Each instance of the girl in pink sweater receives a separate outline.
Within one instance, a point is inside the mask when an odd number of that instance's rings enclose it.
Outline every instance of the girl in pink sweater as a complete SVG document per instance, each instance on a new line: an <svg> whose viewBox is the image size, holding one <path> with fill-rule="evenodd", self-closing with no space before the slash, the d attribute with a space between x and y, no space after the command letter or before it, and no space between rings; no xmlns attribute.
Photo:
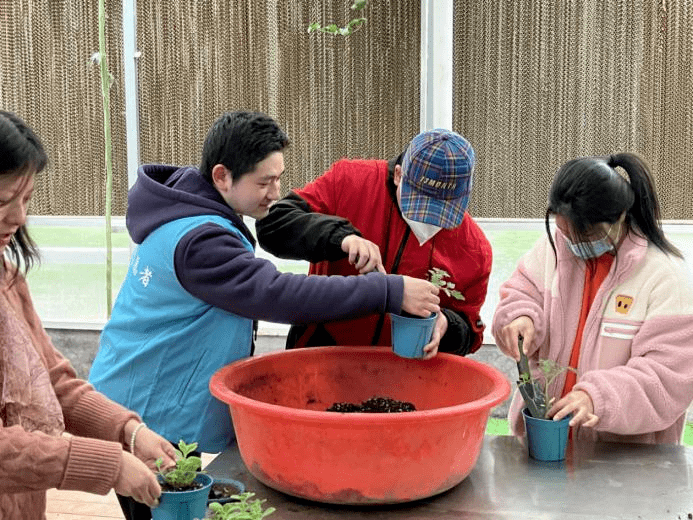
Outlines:
<svg viewBox="0 0 693 520"><path fill-rule="evenodd" d="M635 154L624 153L603 157L583 157L566 162L558 171L550 189L546 223L547 234L520 261L513 275L500 287L500 302L494 314L492 333L504 354L519 360L518 335L524 336L523 348L535 370L539 359L550 359L576 369L555 379L548 389L547 399L554 399L548 415L557 421L570 414L574 438L626 442L677 443L681 440L687 409L693 398L693 294L687 268L680 252L665 237L659 221L659 207L651 174L645 162ZM515 435L523 435L522 400L516 391L509 413L510 425ZM549 217L555 217L556 231L552 233L549 226Z"/></svg>
<svg viewBox="0 0 693 520"><path fill-rule="evenodd" d="M156 458L162 457L167 468L174 464L175 453L170 443L144 426L139 417L95 391L88 383L77 378L71 365L53 346L34 310L24 276L14 265L22 265L27 271L38 258L38 252L25 227L27 209L34 187L34 176L46 166L47 158L38 137L14 114L0 110L0 250L4 255L0 262L0 454L0 519L45 519L46 489L53 488L85 491L105 495L112 487L120 494L154 506L161 492L153 470Z"/></svg>

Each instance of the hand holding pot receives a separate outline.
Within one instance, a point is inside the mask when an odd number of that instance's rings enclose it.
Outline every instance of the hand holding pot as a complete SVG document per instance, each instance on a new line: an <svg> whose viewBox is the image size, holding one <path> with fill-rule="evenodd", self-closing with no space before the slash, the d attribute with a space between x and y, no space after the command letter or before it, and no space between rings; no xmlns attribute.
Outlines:
<svg viewBox="0 0 693 520"><path fill-rule="evenodd" d="M520 354L518 346L518 338L521 334L523 338L523 343L525 354L532 343L535 332L534 324L531 318L527 316L520 316L501 329L501 337L497 338L499 347L504 354L519 362Z"/></svg>
<svg viewBox="0 0 693 520"><path fill-rule="evenodd" d="M403 297L402 310L415 316L426 317L430 316L432 313L440 311L439 303L441 299L438 297L439 289L428 281L407 276L403 276L404 282L404 292Z"/></svg>
<svg viewBox="0 0 693 520"><path fill-rule="evenodd" d="M431 359L437 355L441 339L447 330L448 325L448 321L444 313L438 313L431 340L428 344L423 347L424 355L423 359L426 360Z"/></svg>
<svg viewBox="0 0 693 520"><path fill-rule="evenodd" d="M598 423L599 417L594 414L594 408L592 400L586 392L579 390L573 390L557 401L553 405L548 412L548 416L553 418L555 422L573 413L573 417L570 422L571 427L579 426L592 427Z"/></svg>
<svg viewBox="0 0 693 520"><path fill-rule="evenodd" d="M121 462L120 471L113 487L116 493L127 497L131 497L137 501L145 504L152 508L158 506L158 499L161 494L161 489L155 474L141 461L137 457L123 450Z"/></svg>
<svg viewBox="0 0 693 520"><path fill-rule="evenodd" d="M132 420L125 425L124 431L125 437L131 442L134 440L134 445L129 446L131 452L144 463L153 471L157 471L156 461L160 458L162 459L161 469L165 471L174 467L176 463L176 456L174 447L170 442L157 433L136 421ZM133 440L132 432L136 433Z"/></svg>

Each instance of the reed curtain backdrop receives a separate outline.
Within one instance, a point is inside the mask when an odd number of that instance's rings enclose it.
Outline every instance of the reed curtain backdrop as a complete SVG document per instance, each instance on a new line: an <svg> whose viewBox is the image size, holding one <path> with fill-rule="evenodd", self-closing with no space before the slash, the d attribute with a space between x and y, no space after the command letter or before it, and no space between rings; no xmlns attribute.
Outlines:
<svg viewBox="0 0 693 520"><path fill-rule="evenodd" d="M454 57L453 128L468 137L479 155L470 211L478 217L531 218L543 216L549 183L558 165L573 156L626 150L640 153L653 165L666 219L693 219L693 1L578 0L455 0L454 5ZM278 120L293 141L287 155L283 191L315 178L339 157L390 157L396 155L419 130L420 40L420 2L405 0L370 0L363 13L369 21L348 38L306 31L309 22L345 24L352 16L349 0L269 0L137 1L140 161L196 165L205 132L216 116L228 109L262 110ZM39 131L48 148L52 162L38 184L31 211L39 215L103 215L105 177L101 97L98 70L88 59L98 48L98 0L0 0L0 107L17 112ZM114 174L113 215L125 214L127 185L121 2L107 2L108 67L115 78L111 92Z"/></svg>
<svg viewBox="0 0 693 520"><path fill-rule="evenodd" d="M693 219L693 2L689 0L616 0L504 1L492 2L459 0L455 2L454 127L468 137L478 151L479 163L473 195L474 214L486 217L543 217L551 178L560 164L576 156L632 151L643 155L653 168L665 219Z"/></svg>

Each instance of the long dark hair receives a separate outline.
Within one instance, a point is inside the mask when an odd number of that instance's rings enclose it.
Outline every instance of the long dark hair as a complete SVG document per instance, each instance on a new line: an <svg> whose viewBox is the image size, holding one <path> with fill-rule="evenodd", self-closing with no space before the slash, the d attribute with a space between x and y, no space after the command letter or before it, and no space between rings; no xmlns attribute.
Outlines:
<svg viewBox="0 0 693 520"><path fill-rule="evenodd" d="M620 153L608 156L582 157L568 161L560 167L553 180L549 194L549 202L545 219L546 231L555 254L556 250L549 228L549 217L553 214L561 215L570 221L574 235L571 239L581 242L589 242L589 234L596 224L604 222L611 224L616 223L622 214L626 213L625 224L628 230L646 239L665 253L682 258L681 252L665 236L661 227L659 205L651 172L646 162L635 153ZM622 168L628 176L628 181L617 172L616 167Z"/></svg>
<svg viewBox="0 0 693 520"><path fill-rule="evenodd" d="M44 169L48 161L47 155L39 138L19 117L10 112L0 110L0 176L26 176L27 182L30 175L38 173ZM6 249L11 261L22 268L25 274L35 264L39 262L39 254L37 246L31 238L27 230L26 225L22 225L13 235Z"/></svg>

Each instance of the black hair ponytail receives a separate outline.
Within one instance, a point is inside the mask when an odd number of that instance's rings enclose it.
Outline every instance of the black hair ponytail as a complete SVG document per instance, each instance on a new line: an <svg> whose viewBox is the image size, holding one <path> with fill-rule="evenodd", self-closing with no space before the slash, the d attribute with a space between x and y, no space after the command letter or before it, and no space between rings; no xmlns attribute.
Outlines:
<svg viewBox="0 0 693 520"><path fill-rule="evenodd" d="M608 165L612 168L621 167L627 173L635 198L633 203L627 213L628 226L664 252L683 258L682 253L665 236L661 227L660 216L660 209L655 189L654 181L647 163L637 155L632 153L620 153L609 156Z"/></svg>

